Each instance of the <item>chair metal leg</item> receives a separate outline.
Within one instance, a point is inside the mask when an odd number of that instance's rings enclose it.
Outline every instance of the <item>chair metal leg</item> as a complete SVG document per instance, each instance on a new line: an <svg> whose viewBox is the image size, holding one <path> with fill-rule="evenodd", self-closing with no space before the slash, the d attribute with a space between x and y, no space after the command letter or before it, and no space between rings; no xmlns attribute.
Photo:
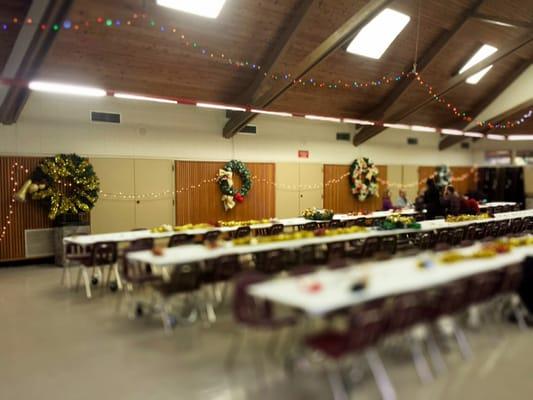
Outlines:
<svg viewBox="0 0 533 400"><path fill-rule="evenodd" d="M349 396L345 388L340 372L338 365L334 368L328 369L327 368L326 373L332 392L334 400L349 400Z"/></svg>
<svg viewBox="0 0 533 400"><path fill-rule="evenodd" d="M427 340L427 347L431 362L438 375L443 374L447 372L447 368L445 363L441 352L435 339L434 334L430 331L428 331Z"/></svg>
<svg viewBox="0 0 533 400"><path fill-rule="evenodd" d="M66 286L69 290L70 289L72 285L71 279L70 266L70 261L67 259L64 264L60 282L60 286L64 286L66 280Z"/></svg>
<svg viewBox="0 0 533 400"><path fill-rule="evenodd" d="M473 353L464 332L460 327L455 324L453 333L456 340L458 344L460 351L462 355L465 360L469 359L472 357Z"/></svg>
<svg viewBox="0 0 533 400"><path fill-rule="evenodd" d="M91 280L88 273L87 269L85 266L81 266L81 273L84 281L86 294L87 298L92 298L91 287Z"/></svg>
<svg viewBox="0 0 533 400"><path fill-rule="evenodd" d="M434 379L434 378L429 365L423 353L423 349L420 341L416 340L411 340L411 351L415 368L420 379L423 384L431 383Z"/></svg>
<svg viewBox="0 0 533 400"><path fill-rule="evenodd" d="M114 264L113 264L112 268L115 278L117 286L117 287L119 290L123 290L123 286L119 271L117 262Z"/></svg>
<svg viewBox="0 0 533 400"><path fill-rule="evenodd" d="M379 391L383 400L396 400L396 393L393 385L388 375L381 359L378 353L375 349L369 349L365 351L365 357L373 375L377 385Z"/></svg>

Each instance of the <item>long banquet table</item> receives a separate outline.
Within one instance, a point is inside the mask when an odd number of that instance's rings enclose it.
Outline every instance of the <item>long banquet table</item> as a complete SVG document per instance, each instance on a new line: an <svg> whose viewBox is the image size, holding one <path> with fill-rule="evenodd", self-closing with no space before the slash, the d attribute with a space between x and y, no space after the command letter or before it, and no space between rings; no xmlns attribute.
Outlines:
<svg viewBox="0 0 533 400"><path fill-rule="evenodd" d="M119 243L127 243L142 238L164 239L178 233L192 236L203 235L210 231L216 230L225 233L235 232L240 226L232 226L230 227L215 227L165 232L156 233L149 230L128 231L122 232L98 234L73 236L68 237L64 239L64 243L73 243L83 247L92 245L98 242L109 241ZM267 229L271 227L275 224L281 224L288 228L300 226L310 222L318 222L300 217L293 218L274 219L267 223L250 225L251 230ZM337 219L341 221L354 220L360 218L365 218L369 219L382 218L392 214L392 211L378 211L368 214L355 215L343 214L335 214L333 219ZM401 215L414 215L418 213L410 209L400 211Z"/></svg>
<svg viewBox="0 0 533 400"><path fill-rule="evenodd" d="M421 229L378 230L372 229L363 232L330 236L318 236L293 240L273 242L242 245L235 245L231 242L226 242L220 247L210 248L201 244L194 244L164 249L162 255L155 255L149 250L129 253L127 256L129 261L147 264L157 267L171 266L214 259L224 256L250 254L274 250L287 250L300 248L307 245L317 245L338 242L365 239L371 237L378 237L423 232L462 227L477 223L484 223L533 216L533 209L515 212L501 213L490 219L450 223L443 219L437 220L420 221Z"/></svg>
<svg viewBox="0 0 533 400"><path fill-rule="evenodd" d="M528 256L533 255L533 246L514 249L509 253L496 256L492 258L470 260L448 264L439 263L437 254L428 252L413 257L397 258L385 261L360 263L337 270L322 270L305 276L276 279L253 285L248 290L254 296L299 309L313 316L321 316L337 310L358 305L376 299L436 287L459 279L502 268L521 262ZM366 287L362 290L352 291L351 287L362 279L367 281ZM432 256L433 267L421 269L418 265L419 261L423 260L427 261ZM480 249L480 243L457 251L467 253Z"/></svg>

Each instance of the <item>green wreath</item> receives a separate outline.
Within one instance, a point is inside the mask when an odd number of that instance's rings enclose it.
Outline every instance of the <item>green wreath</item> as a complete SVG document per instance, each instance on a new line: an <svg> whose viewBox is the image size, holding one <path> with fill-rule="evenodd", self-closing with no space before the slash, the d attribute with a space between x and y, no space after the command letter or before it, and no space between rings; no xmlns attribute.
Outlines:
<svg viewBox="0 0 533 400"><path fill-rule="evenodd" d="M49 211L49 218L53 220L62 215L80 215L89 212L94 206L99 196L99 180L88 160L75 154L61 154L44 159L32 174L30 190L33 200L44 200L48 203Z"/></svg>
<svg viewBox="0 0 533 400"><path fill-rule="evenodd" d="M218 178L220 189L223 195L221 199L226 211L233 208L235 206L235 202L242 203L249 192L251 188L251 175L245 164L237 160L231 160L219 171ZM233 174L237 174L240 176L242 183L241 188L237 190L233 186Z"/></svg>

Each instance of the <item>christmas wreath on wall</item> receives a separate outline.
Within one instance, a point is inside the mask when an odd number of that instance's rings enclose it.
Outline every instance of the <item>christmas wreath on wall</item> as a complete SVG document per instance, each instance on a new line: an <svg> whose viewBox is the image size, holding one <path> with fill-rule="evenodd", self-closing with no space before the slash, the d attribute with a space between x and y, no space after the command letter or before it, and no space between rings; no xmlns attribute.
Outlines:
<svg viewBox="0 0 533 400"><path fill-rule="evenodd" d="M44 159L34 171L28 181L24 184L34 200L42 200L47 202L49 210L49 218L53 220L62 215L72 215L77 216L87 213L94 207L99 195L99 180L88 160L75 154L61 154ZM24 196L18 199L24 201Z"/></svg>
<svg viewBox="0 0 533 400"><path fill-rule="evenodd" d="M245 164L237 160L230 160L223 168L219 170L218 177L218 181L222 195L221 199L224 206L225 212L235 207L236 203L242 203L247 195L251 188L251 175ZM235 189L233 185L233 175L234 173L239 175L243 184L239 190Z"/></svg>
<svg viewBox="0 0 533 400"><path fill-rule="evenodd" d="M440 189L441 189L447 186L451 183L451 180L452 176L451 171L448 166L444 165L440 165L442 166L437 166L435 172L434 177L436 186Z"/></svg>
<svg viewBox="0 0 533 400"><path fill-rule="evenodd" d="M379 196L378 189L379 188L377 179L379 174L378 169L368 158L364 157L355 160L351 165L350 170L350 185L352 194L357 197L359 201L364 201L370 196Z"/></svg>

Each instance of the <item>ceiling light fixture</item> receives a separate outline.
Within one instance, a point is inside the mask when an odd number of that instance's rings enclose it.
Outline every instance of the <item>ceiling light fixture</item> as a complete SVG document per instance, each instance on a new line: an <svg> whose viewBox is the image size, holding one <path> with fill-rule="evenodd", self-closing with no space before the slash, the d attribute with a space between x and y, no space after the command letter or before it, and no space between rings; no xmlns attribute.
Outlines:
<svg viewBox="0 0 533 400"><path fill-rule="evenodd" d="M157 5L197 15L210 18L217 18L221 11L224 5L226 0L157 0Z"/></svg>
<svg viewBox="0 0 533 400"><path fill-rule="evenodd" d="M316 120L334 122L341 122L341 120L340 118L328 117L312 115L305 115L305 118L311 120Z"/></svg>
<svg viewBox="0 0 533 400"><path fill-rule="evenodd" d="M466 71L483 60L495 53L498 49L495 47L490 45L484 44L466 63L459 71L459 75L460 74ZM494 65L490 65L485 68L471 76L466 79L466 82L470 84L477 84L483 77Z"/></svg>
<svg viewBox="0 0 533 400"><path fill-rule="evenodd" d="M405 124L388 123L384 123L383 126L389 128L395 129L410 130L410 126Z"/></svg>
<svg viewBox="0 0 533 400"><path fill-rule="evenodd" d="M424 126L414 125L412 125L411 128L412 131L429 132L436 132L437 130L436 128Z"/></svg>
<svg viewBox="0 0 533 400"><path fill-rule="evenodd" d="M464 136L476 138L483 138L484 136L484 134L479 132L464 132Z"/></svg>
<svg viewBox="0 0 533 400"><path fill-rule="evenodd" d="M51 93L72 95L79 96L101 97L106 96L107 92L103 89L91 87L74 85L50 82L40 81L31 81L28 86L30 90L35 91Z"/></svg>
<svg viewBox="0 0 533 400"><path fill-rule="evenodd" d="M487 133L486 138L492 140L504 141L506 140L506 136L497 134L488 134Z"/></svg>
<svg viewBox="0 0 533 400"><path fill-rule="evenodd" d="M383 54L395 39L410 21L409 16L389 8L387 8L382 11L361 29L349 45L347 49L347 52L375 59L380 59Z"/></svg>
<svg viewBox="0 0 533 400"><path fill-rule="evenodd" d="M533 135L511 135L507 136L507 139L511 141L533 141Z"/></svg>
<svg viewBox="0 0 533 400"><path fill-rule="evenodd" d="M178 102L174 100L170 100L161 98L151 97L145 96L135 95L124 93L114 93L113 96L117 98L131 100L136 100L153 102L162 103L173 104L177 104Z"/></svg>
<svg viewBox="0 0 533 400"><path fill-rule="evenodd" d="M251 109L250 111L254 113L269 115L285 117L290 117L293 115L290 113L284 112L280 112L263 110L255 109Z"/></svg>
<svg viewBox="0 0 533 400"><path fill-rule="evenodd" d="M343 118L342 122L343 121L345 123L349 123L361 125L373 126L374 124L374 122L365 120L354 119L348 118Z"/></svg>
<svg viewBox="0 0 533 400"><path fill-rule="evenodd" d="M234 111L239 111L243 112L247 110L246 109L241 107L224 105L209 103L204 103L198 102L200 103L196 103L197 107L215 109L225 110Z"/></svg>
<svg viewBox="0 0 533 400"><path fill-rule="evenodd" d="M464 135L463 131L455 129L450 129L444 128L440 130L441 133L447 135L463 136Z"/></svg>

